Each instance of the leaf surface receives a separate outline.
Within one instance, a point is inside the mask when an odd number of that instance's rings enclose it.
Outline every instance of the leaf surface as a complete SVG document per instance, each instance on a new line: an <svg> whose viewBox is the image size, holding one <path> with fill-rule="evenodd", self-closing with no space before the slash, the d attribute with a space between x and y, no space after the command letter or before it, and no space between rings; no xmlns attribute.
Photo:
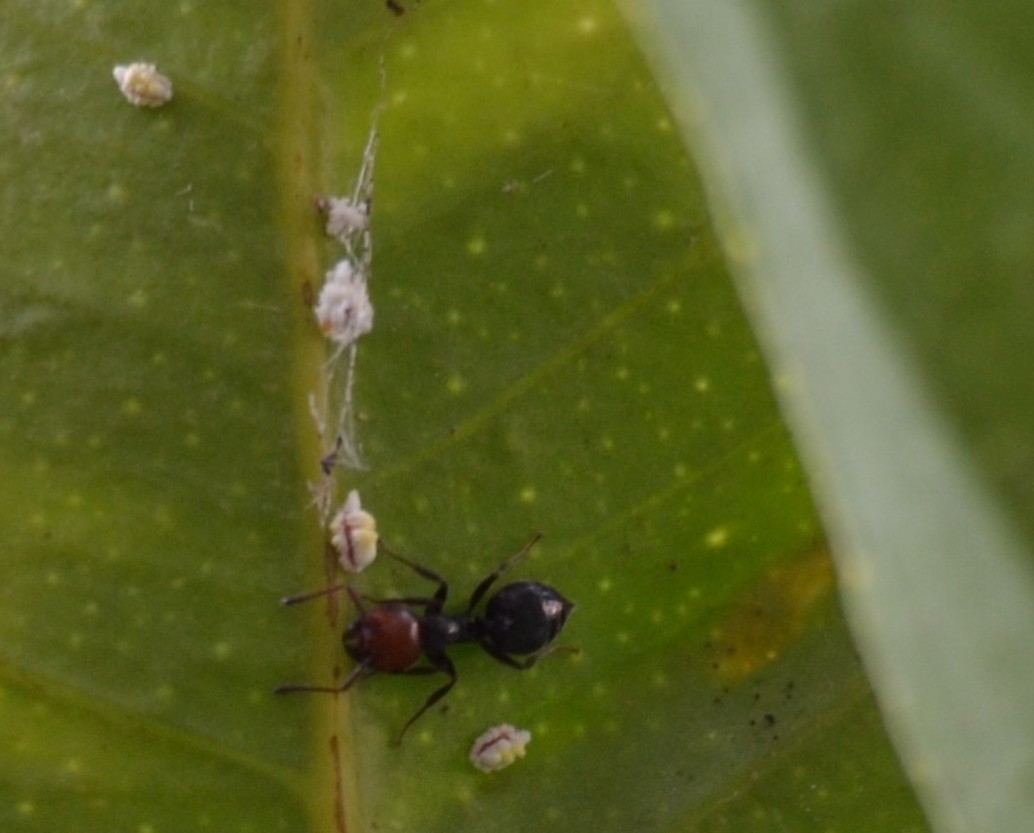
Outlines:
<svg viewBox="0 0 1034 833"><path fill-rule="evenodd" d="M275 17L248 4L15 4L5 31L2 227L7 246L0 309L7 572L0 615L0 730L4 735L0 820L18 830L337 830L339 812L348 829L525 830L538 826L644 830L925 829L889 746L838 609L826 545L750 328L725 270L699 182L654 82L613 9L599 2L564 11L547 2L442 3L413 6L397 20L377 4L284 3ZM437 683L427 678L371 678L347 697L272 696L279 682L338 680L346 663L321 603L282 611L278 597L322 582L322 548L307 488L321 454L306 397L319 393L325 350L301 296L342 253L322 233L311 203L316 193L349 193L376 108L381 106L374 209L376 329L361 342L355 391L366 470L346 473L392 547L446 575L457 606L484 575L541 529L545 539L514 576L551 582L578 604L560 642L572 647L520 675L470 646L455 649L460 683L395 749L388 742ZM534 732L526 761L487 777L466 762L469 745L488 726L505 720ZM177 86L174 102L154 112L132 108L113 86L111 66L139 58L157 62ZM358 580L374 596L427 592L424 580L385 559Z"/></svg>

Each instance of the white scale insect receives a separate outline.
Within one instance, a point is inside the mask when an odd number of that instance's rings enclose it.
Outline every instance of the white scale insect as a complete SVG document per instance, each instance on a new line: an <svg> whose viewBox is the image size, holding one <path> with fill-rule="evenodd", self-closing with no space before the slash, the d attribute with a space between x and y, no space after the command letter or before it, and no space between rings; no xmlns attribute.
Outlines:
<svg viewBox="0 0 1034 833"><path fill-rule="evenodd" d="M316 198L316 206L318 210L325 214L327 218L325 228L326 234L339 239L344 245L349 246L353 235L366 231L369 227L369 222L371 203L369 199L356 203L351 199L346 197L321 197Z"/></svg>
<svg viewBox="0 0 1034 833"><path fill-rule="evenodd" d="M173 98L173 85L169 78L159 72L155 64L136 62L126 65L118 65L113 68L113 76L120 90L127 100L139 107L149 107L154 108L163 106Z"/></svg>
<svg viewBox="0 0 1034 833"><path fill-rule="evenodd" d="M327 273L314 313L321 330L329 339L344 348L351 346L359 338L373 329L374 310L369 298L366 279L362 271L356 269L350 259L342 259Z"/></svg>
<svg viewBox="0 0 1034 833"><path fill-rule="evenodd" d="M474 767L487 774L507 767L526 755L526 747L532 736L528 730L519 730L509 724L502 724L493 727L477 738L472 747L469 758Z"/></svg>
<svg viewBox="0 0 1034 833"><path fill-rule="evenodd" d="M358 490L351 490L343 505L330 523L331 543L338 555L340 564L346 572L358 573L367 567L376 557L379 537L374 516L362 508Z"/></svg>

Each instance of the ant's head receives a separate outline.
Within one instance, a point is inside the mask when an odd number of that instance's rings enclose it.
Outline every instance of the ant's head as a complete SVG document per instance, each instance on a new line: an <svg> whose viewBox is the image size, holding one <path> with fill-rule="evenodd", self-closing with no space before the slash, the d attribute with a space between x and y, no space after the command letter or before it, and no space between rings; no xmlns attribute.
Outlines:
<svg viewBox="0 0 1034 833"><path fill-rule="evenodd" d="M405 604L383 603L364 613L345 630L343 640L346 652L357 662L375 671L386 673L396 673L410 668L419 662L422 652L422 647L419 620Z"/></svg>

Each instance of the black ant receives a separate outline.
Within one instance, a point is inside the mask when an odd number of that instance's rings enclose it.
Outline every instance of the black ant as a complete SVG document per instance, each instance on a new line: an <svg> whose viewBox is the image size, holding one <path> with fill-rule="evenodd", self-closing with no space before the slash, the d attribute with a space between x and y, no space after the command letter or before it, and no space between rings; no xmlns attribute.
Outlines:
<svg viewBox="0 0 1034 833"><path fill-rule="evenodd" d="M431 570L387 550L388 554L439 586L432 597L409 597L375 600L375 606L365 610L359 595L347 584L284 599L285 606L346 589L361 614L343 633L344 650L358 663L339 686L285 685L276 689L277 694L304 691L338 693L346 691L360 679L377 673L419 675L444 673L451 679L432 693L399 732L394 744L399 745L410 726L451 690L459 676L446 651L452 645L475 642L499 662L519 670L526 670L552 650L551 646L575 606L553 587L536 581L519 581L504 586L488 600L483 616L473 612L495 581L504 573L523 559L542 535L538 533L516 554L508 559L476 586L464 611L455 615L442 612L448 593L448 582ZM420 665L422 656L428 664Z"/></svg>

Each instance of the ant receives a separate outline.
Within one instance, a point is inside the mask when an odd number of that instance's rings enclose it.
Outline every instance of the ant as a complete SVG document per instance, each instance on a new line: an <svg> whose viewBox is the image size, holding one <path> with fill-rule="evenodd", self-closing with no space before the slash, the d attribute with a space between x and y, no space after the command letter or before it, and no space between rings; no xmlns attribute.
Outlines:
<svg viewBox="0 0 1034 833"><path fill-rule="evenodd" d="M359 595L347 584L284 599L282 604L289 605L346 589L361 615L344 630L343 641L346 652L358 663L339 686L285 685L275 689L280 694L301 691L340 693L348 690L360 679L377 673L417 675L444 673L450 680L432 693L401 729L394 743L399 746L407 730L433 705L446 696L459 677L446 649L460 643L478 643L493 659L518 670L527 670L549 651L575 605L550 585L534 581L518 581L502 587L488 601L482 616L473 612L495 581L527 555L542 534L538 532L519 552L502 563L476 586L464 610L456 615L443 612L449 589L448 582L435 572L384 548L385 552L439 586L432 597L408 597L380 600L362 597L376 605L366 610ZM423 656L427 664L419 664Z"/></svg>

